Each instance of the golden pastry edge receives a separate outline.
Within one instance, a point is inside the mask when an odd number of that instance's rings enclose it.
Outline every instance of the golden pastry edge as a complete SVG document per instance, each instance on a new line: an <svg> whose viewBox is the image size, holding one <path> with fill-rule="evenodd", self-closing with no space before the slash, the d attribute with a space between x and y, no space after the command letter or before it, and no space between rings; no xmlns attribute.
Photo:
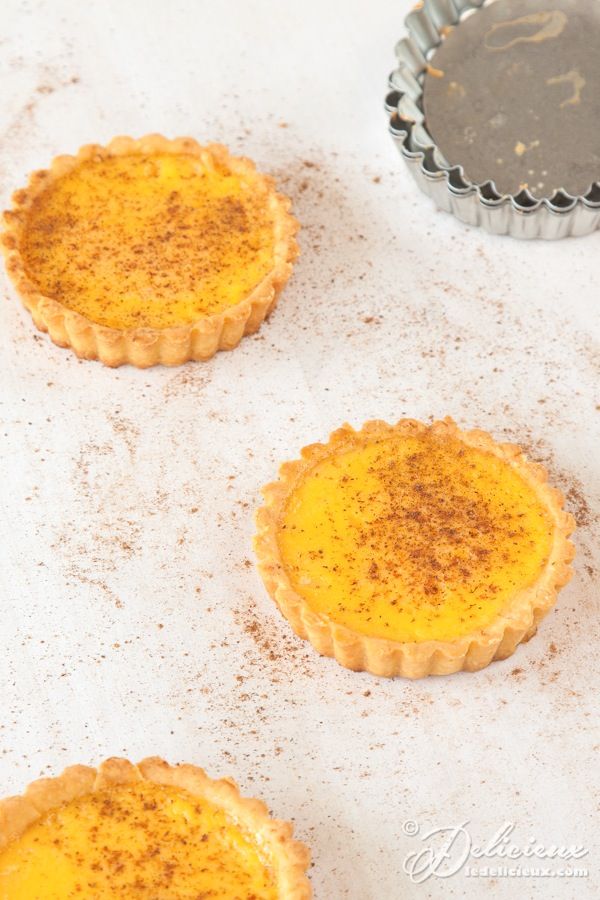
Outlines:
<svg viewBox="0 0 600 900"><path fill-rule="evenodd" d="M204 798L220 808L245 827L251 835L258 835L261 843L267 843L276 870L277 884L282 900L311 900L312 890L306 872L310 862L310 851L306 845L293 839L293 827L291 823L271 818L263 800L242 797L236 783L231 778L211 779L202 768L189 764L170 765L159 757L149 757L134 765L126 759L113 757L102 762L97 768L81 765L69 766L59 776L39 779L30 783L23 794L0 800L0 850L19 837L31 825L55 808L90 794L116 786L146 781L182 789L197 797Z"/></svg>
<svg viewBox="0 0 600 900"><path fill-rule="evenodd" d="M105 146L90 144L82 146L76 155L59 155L52 160L49 169L35 171L29 177L28 186L12 193L12 209L3 212L4 231L0 235L0 248L4 255L7 272L24 306L31 314L35 325L41 332L47 332L54 343L63 348L71 348L79 358L99 360L110 368L128 363L141 369L156 365L176 366L191 360L208 360L219 350L231 350L239 344L243 336L254 333L275 307L280 293L288 280L299 251L295 237L300 225L291 212L291 200L275 190L274 179L257 171L251 159L232 156L223 145L213 143L203 146L191 137L168 139L158 134L150 134L138 139L125 136L117 136ZM162 328L119 329L98 324L54 298L45 296L27 275L19 246L28 208L36 197L52 182L98 154L109 156L160 152L183 153L213 158L219 162L234 167L236 172L259 180L268 187L275 212L275 264L272 270L254 290L239 303L220 313L204 317L191 324Z"/></svg>
<svg viewBox="0 0 600 900"><path fill-rule="evenodd" d="M560 491L547 483L548 474L543 465L529 460L517 444L496 442L486 431L478 429L462 431L449 416L430 425L411 419L401 419L394 426L380 420L367 421L358 432L347 423L332 433L327 443L313 443L301 449L301 459L283 463L279 470L279 478L262 489L265 502L257 511L254 544L258 569L268 592L297 635L308 640L321 655L333 657L344 667L356 671L366 671L377 676L416 679L432 675L452 674L462 670L477 671L498 660L511 656L519 644L533 637L540 622L556 602L558 590L568 582L572 574L571 563L576 550L569 538L575 527L574 517L563 509L564 498ZM515 468L534 490L552 517L555 527L551 555L535 585L521 591L512 606L485 628L452 640L427 640L420 642L402 642L358 633L311 609L305 599L292 587L282 561L277 541L278 521L286 500L300 476L335 449L353 446L376 435L397 433L420 434L428 429L460 439L469 446L493 453Z"/></svg>

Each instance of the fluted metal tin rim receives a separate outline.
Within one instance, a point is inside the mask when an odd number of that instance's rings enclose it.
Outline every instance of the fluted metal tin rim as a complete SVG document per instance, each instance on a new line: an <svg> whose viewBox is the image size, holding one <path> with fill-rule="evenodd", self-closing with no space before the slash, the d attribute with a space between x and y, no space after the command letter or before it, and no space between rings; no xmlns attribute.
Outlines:
<svg viewBox="0 0 600 900"><path fill-rule="evenodd" d="M453 214L466 224L481 227L492 233L522 238L556 239L587 234L600 227L600 182L593 182L585 193L575 196L560 188L550 197L536 198L525 188L514 194L500 194L492 180L479 183L469 180L461 166L450 166L426 128L423 109L423 84L429 60L443 39L445 30L460 24L463 19L485 5L481 0L424 0L423 6L412 10L404 20L408 34L398 42L395 49L398 65L389 78L390 91L386 98L390 130L400 152L421 189L434 200L439 207Z"/></svg>

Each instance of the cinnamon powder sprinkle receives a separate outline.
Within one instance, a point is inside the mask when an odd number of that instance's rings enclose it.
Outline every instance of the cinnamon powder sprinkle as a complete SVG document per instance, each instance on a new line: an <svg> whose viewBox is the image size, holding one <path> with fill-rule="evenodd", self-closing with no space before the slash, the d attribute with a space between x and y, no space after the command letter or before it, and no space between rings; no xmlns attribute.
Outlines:
<svg viewBox="0 0 600 900"><path fill-rule="evenodd" d="M259 848L250 836L219 807L182 789L146 782L116 786L107 790L85 796L47 814L5 851L0 851L0 893L4 896L24 896L19 886L27 881L31 866L43 873L53 897L57 886L61 895L89 897L112 896L125 900L197 900L210 897L225 896L274 900L278 894L266 850ZM60 885L53 885L53 871L60 872Z"/></svg>
<svg viewBox="0 0 600 900"><path fill-rule="evenodd" d="M220 312L247 296L273 267L274 225L269 184L254 173L245 177L215 162L210 170L195 155L162 153L139 154L91 158L58 178L32 200L21 248L29 277L45 296L52 297L103 326L120 328L170 327Z"/></svg>
<svg viewBox="0 0 600 900"><path fill-rule="evenodd" d="M462 441L427 433L420 437L393 437L342 452L316 464L295 489L280 525L279 547L293 585L312 607L342 624L372 634L407 640L444 639L449 630L456 635L486 626L518 588L536 579L547 557L554 527L532 490L511 465L490 453L466 446Z"/></svg>

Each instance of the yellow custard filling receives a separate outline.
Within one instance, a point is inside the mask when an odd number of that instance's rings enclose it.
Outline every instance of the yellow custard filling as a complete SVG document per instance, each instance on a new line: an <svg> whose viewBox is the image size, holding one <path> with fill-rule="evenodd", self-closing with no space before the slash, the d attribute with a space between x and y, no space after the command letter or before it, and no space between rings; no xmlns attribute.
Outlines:
<svg viewBox="0 0 600 900"><path fill-rule="evenodd" d="M0 852L0 900L93 900L143 898L154 900L276 900L278 893L263 851L219 808L180 789L142 782L88 795L48 813Z"/></svg>
<svg viewBox="0 0 600 900"><path fill-rule="evenodd" d="M428 434L421 436L398 435L336 453L319 462L303 475L289 498L279 523L278 540L283 562L293 587L313 609L361 634L403 641L448 640L488 626L518 590L533 584L548 558L553 536L553 524L533 490L513 467L493 454L469 447L457 439Z"/></svg>
<svg viewBox="0 0 600 900"><path fill-rule="evenodd" d="M35 199L29 212L21 247L27 273L40 292L101 325L122 329L141 327L161 328L186 324L219 312L242 301L272 270L274 257L274 224L268 188L257 179L252 182L216 163L208 165L199 157L186 154L153 153L90 159L55 181Z"/></svg>

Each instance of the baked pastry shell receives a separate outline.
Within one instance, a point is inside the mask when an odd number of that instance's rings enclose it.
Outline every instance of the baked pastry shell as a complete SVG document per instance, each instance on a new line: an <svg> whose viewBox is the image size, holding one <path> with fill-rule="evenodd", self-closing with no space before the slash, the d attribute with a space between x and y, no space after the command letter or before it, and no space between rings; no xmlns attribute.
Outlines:
<svg viewBox="0 0 600 900"><path fill-rule="evenodd" d="M572 572L570 565L576 551L569 537L576 525L573 516L564 510L562 493L547 483L547 472L543 466L529 460L519 446L509 443L498 443L487 433L481 430L461 431L451 418L447 418L429 425L410 419L403 419L393 426L379 420L369 421L357 432L347 423L331 434L327 444L316 443L303 448L300 460L284 463L279 470L279 479L263 488L265 502L256 515L257 529L254 544L259 570L267 590L296 633L310 642L320 654L333 657L344 667L386 677L401 676L414 679L432 675L448 675L462 670L475 671L485 667L495 659L503 659L513 654L517 646L534 635L540 622L555 603L558 591L570 579ZM292 586L280 553L277 536L287 500L302 477L318 462L328 457L395 434L418 435L427 432L458 439L468 446L492 453L516 470L533 490L554 523L553 541L548 559L534 584L517 592L501 613L486 627L450 640L425 640L421 642L406 642L366 635L334 622L323 613L313 610L302 596Z"/></svg>
<svg viewBox="0 0 600 900"><path fill-rule="evenodd" d="M38 329L48 333L54 343L62 347L69 347L82 359L98 359L108 366L115 367L128 363L140 368L161 364L175 366L190 360L207 360L219 350L229 350L237 346L244 335L255 333L275 306L280 293L291 274L299 249L295 237L299 224L290 212L291 201L276 191L273 179L258 172L253 162L247 158L231 156L224 146L216 144L201 145L192 138L184 137L171 140L155 133L138 139L117 136L105 147L94 144L83 146L75 156L63 155L55 158L48 169L31 173L27 187L16 191L12 198L13 208L3 213L4 230L0 237L0 247L4 253L7 271L24 305L29 311ZM182 153L198 156L208 168L218 163L250 182L266 187L269 193L268 200L274 223L274 264L267 276L239 303L213 315L202 317L193 323L163 328L145 327L122 329L100 325L54 298L43 294L28 273L19 247L27 226L28 212L35 199L57 180L90 159L136 154Z"/></svg>
<svg viewBox="0 0 600 900"><path fill-rule="evenodd" d="M182 789L223 809L234 822L242 826L262 848L267 850L273 865L281 900L309 900L313 895L306 873L310 860L310 854L306 845L292 839L293 827L289 822L272 819L265 804L259 800L242 797L235 782L228 778L213 781L201 768L188 764L170 765L159 757L149 757L136 765L123 758L109 758L97 768L80 765L70 766L58 777L41 779L31 783L23 795L0 800L0 850L17 838L31 825L53 809L88 795L119 785L133 784L145 781Z"/></svg>

